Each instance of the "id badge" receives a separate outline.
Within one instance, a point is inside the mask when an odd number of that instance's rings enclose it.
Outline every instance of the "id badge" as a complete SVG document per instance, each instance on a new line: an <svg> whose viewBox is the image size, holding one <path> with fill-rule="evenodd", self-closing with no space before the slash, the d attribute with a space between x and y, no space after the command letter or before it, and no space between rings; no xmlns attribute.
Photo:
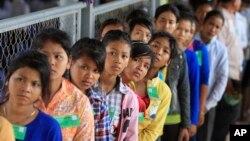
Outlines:
<svg viewBox="0 0 250 141"><path fill-rule="evenodd" d="M64 128L71 127L76 127L80 126L80 122L79 117L78 115L69 115L65 116L54 116L54 117L60 125L60 127Z"/></svg>
<svg viewBox="0 0 250 141"><path fill-rule="evenodd" d="M153 86L149 86L151 87L147 87L147 93L150 99L158 99L159 98L157 90L157 88Z"/></svg>
<svg viewBox="0 0 250 141"><path fill-rule="evenodd" d="M139 112L138 120L140 124L141 123L144 121L144 112Z"/></svg>
<svg viewBox="0 0 250 141"><path fill-rule="evenodd" d="M26 133L27 129L27 127L23 126L13 125L14 135L15 135L15 139L22 140L26 139L25 138Z"/></svg>

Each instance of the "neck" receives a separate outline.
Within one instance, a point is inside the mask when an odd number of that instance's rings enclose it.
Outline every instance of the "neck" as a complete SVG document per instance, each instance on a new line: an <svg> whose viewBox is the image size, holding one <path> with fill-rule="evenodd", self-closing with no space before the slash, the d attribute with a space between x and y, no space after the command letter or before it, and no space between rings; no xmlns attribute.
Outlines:
<svg viewBox="0 0 250 141"><path fill-rule="evenodd" d="M235 14L236 11L235 10L231 4L229 3L224 3L226 4L222 4L222 7L226 9L229 13L234 14Z"/></svg>
<svg viewBox="0 0 250 141"><path fill-rule="evenodd" d="M105 72L104 71L100 77L100 83L102 88L106 93L106 94L108 93L115 87L116 81L117 76L116 75L112 75Z"/></svg>
<svg viewBox="0 0 250 141"><path fill-rule="evenodd" d="M211 40L208 39L204 37L202 33L200 33L201 40L206 44L208 44Z"/></svg>
<svg viewBox="0 0 250 141"><path fill-rule="evenodd" d="M61 87L62 83L62 78L54 80L51 80L50 87L50 97L44 101L47 106L48 102L49 104L50 102L53 98L57 92L58 92Z"/></svg>
<svg viewBox="0 0 250 141"><path fill-rule="evenodd" d="M13 102L10 100L8 101L3 105L5 109L5 111L6 113L3 114L6 114L7 113L9 117L10 114L11 116L22 117L23 115L27 115L33 112L34 112L35 109L33 105L29 104L31 105L18 105L14 102Z"/></svg>
<svg viewBox="0 0 250 141"><path fill-rule="evenodd" d="M156 77L157 77L159 69L160 68L154 67L150 69L146 77L147 78L151 80L152 79Z"/></svg>
<svg viewBox="0 0 250 141"><path fill-rule="evenodd" d="M123 72L122 74L121 72L122 81L124 84L128 84L130 81Z"/></svg>

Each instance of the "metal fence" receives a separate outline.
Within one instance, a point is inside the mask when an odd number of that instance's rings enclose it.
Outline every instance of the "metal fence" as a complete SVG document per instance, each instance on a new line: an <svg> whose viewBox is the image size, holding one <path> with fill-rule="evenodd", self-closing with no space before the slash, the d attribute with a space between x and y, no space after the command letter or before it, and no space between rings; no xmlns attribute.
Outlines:
<svg viewBox="0 0 250 141"><path fill-rule="evenodd" d="M79 3L66 6L62 6L36 12L24 15L3 20L0 21L0 93L3 89L4 73L5 75L7 70L7 66L10 60L18 53L23 51L31 47L32 42L35 36L42 30L46 28L55 28L63 30L67 32L70 36L72 42L74 42L80 38L81 26L81 15L82 9L86 7L86 3Z"/></svg>
<svg viewBox="0 0 250 141"><path fill-rule="evenodd" d="M156 7L160 0L121 0L94 7L93 8L93 4L88 4L81 2L73 3L69 5L65 6L56 7L24 15L3 20L0 20L0 94L3 88L4 73L5 75L8 63L16 54L25 50L31 47L32 42L35 36L43 29L52 27L60 29L66 31L70 35L72 43L84 36L91 37L96 37L101 23L108 18L118 17L122 19L126 16L128 12L136 8L144 7L148 9L150 14L153 15Z"/></svg>

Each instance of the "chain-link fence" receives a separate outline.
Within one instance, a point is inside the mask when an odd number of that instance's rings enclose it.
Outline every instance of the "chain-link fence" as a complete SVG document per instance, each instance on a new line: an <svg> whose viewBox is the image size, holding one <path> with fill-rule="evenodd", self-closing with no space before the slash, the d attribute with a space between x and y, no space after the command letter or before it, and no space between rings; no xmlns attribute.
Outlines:
<svg viewBox="0 0 250 141"><path fill-rule="evenodd" d="M31 48L32 42L34 38L38 33L44 29L49 28L55 28L63 30L68 33L71 39L72 43L73 43L80 38L81 9L87 6L82 3L78 3L69 6L59 7L54 8L32 13L25 15L4 20L1 20L0 25L0 95L0 100L3 95L2 91L4 87L4 77L7 71L7 67L9 63L16 54Z"/></svg>

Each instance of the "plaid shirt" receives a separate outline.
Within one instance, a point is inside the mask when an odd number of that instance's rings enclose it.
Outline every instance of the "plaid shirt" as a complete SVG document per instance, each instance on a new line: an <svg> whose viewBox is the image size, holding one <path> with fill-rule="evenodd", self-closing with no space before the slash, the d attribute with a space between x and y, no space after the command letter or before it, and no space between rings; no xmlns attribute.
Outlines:
<svg viewBox="0 0 250 141"><path fill-rule="evenodd" d="M88 97L92 106L93 111L94 115L95 125L95 141L111 141L110 124L111 121L109 115L108 106L106 102L105 95L97 83L95 85L91 87L88 91Z"/></svg>

